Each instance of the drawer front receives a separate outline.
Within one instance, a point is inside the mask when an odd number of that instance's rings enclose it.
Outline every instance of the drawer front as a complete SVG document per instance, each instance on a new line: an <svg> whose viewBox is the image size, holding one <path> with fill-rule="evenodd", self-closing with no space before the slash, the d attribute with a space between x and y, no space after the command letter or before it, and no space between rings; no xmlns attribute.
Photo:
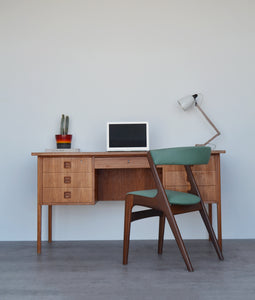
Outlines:
<svg viewBox="0 0 255 300"><path fill-rule="evenodd" d="M198 186L200 192L203 200L206 203L217 203L219 198L217 194L217 191L216 186ZM186 185L182 185L184 186L166 186L166 189L183 192L187 192L190 190L190 186Z"/></svg>
<svg viewBox="0 0 255 300"><path fill-rule="evenodd" d="M176 185L179 186L183 186L189 184L187 180L187 176L186 173L183 168L181 171L166 171L164 175L164 182L165 186L172 186Z"/></svg>
<svg viewBox="0 0 255 300"><path fill-rule="evenodd" d="M79 172L92 172L92 159L90 158L83 158L63 157L59 157L49 158L47 157L43 159L43 173L60 172L70 173Z"/></svg>
<svg viewBox="0 0 255 300"><path fill-rule="evenodd" d="M217 195L217 190L216 186L199 186L199 189L202 197L204 201L204 202L209 203L218 203L218 202L220 198L218 194Z"/></svg>
<svg viewBox="0 0 255 300"><path fill-rule="evenodd" d="M68 187L75 188L92 188L93 186L93 174L91 173L43 173L43 187L46 188L60 188L58 187L66 188L70 188Z"/></svg>
<svg viewBox="0 0 255 300"><path fill-rule="evenodd" d="M70 204L74 203L79 204L94 204L93 190L90 188L43 188L43 199L42 204Z"/></svg>
<svg viewBox="0 0 255 300"><path fill-rule="evenodd" d="M215 171L216 169L216 164L215 159L217 159L213 156L211 156L209 161L208 164L199 165L195 165L191 167L192 169L192 171ZM164 169L167 171L185 171L185 169L183 165L164 165Z"/></svg>
<svg viewBox="0 0 255 300"><path fill-rule="evenodd" d="M215 159L216 159L212 154L210 158L210 159L208 163L209 164L198 165L194 165L192 168L192 170L196 171L198 170L203 171L201 170L206 171L215 171L216 165Z"/></svg>
<svg viewBox="0 0 255 300"><path fill-rule="evenodd" d="M109 158L95 158L95 169L104 169L133 168L149 168L149 165L147 157L113 157Z"/></svg>
<svg viewBox="0 0 255 300"><path fill-rule="evenodd" d="M212 171L193 171L194 176L196 181L199 186L216 185L216 172Z"/></svg>
<svg viewBox="0 0 255 300"><path fill-rule="evenodd" d="M165 174L165 184L168 185L178 185L176 186L189 184L186 173L183 169L183 171L167 171ZM216 185L216 173L212 171L193 171L194 176L196 181L198 185Z"/></svg>

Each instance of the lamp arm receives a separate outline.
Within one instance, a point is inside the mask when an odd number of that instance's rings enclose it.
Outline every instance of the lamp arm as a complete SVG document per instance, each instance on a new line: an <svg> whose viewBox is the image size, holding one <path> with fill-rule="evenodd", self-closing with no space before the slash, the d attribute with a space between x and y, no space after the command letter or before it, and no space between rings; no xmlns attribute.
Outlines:
<svg viewBox="0 0 255 300"><path fill-rule="evenodd" d="M215 135L206 142L203 144L201 145L204 146L205 146L209 143L215 138L220 135L220 133L216 133Z"/></svg>
<svg viewBox="0 0 255 300"><path fill-rule="evenodd" d="M196 100L195 102L195 105L200 111L206 119L214 129L216 132L216 134L206 142L203 144L202 145L204 146L208 144L210 142L215 138L220 135L220 132L216 127L205 113L198 104Z"/></svg>

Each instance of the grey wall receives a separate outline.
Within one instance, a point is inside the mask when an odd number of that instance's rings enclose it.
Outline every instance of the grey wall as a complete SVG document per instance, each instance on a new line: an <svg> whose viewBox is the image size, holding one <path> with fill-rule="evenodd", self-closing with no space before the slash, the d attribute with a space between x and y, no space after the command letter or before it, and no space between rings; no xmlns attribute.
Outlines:
<svg viewBox="0 0 255 300"><path fill-rule="evenodd" d="M148 121L150 125L150 148L192 145L206 141L215 133L196 109L183 113L175 100L191 93L200 92L205 96L201 105L223 134L215 141L216 149L226 149L227 153L222 156L222 213L224 238L255 238L255 203L253 195L254 175L254 107L255 2L251 0L234 1L226 0L190 0L149 1L145 0L72 1L44 0L0 0L0 67L1 155L0 240L36 240L36 158L30 156L31 152L43 151L47 148L55 147L54 134L58 133L59 120L62 113L70 115L73 146L85 151L106 151L106 121ZM76 239L122 239L124 206L122 202L106 202L93 206L53 207L53 238L57 240ZM177 218L185 238L202 238L206 236L198 215L189 215ZM158 221L147 220L133 224L132 238L156 238ZM46 210L43 210L43 238L46 239Z"/></svg>

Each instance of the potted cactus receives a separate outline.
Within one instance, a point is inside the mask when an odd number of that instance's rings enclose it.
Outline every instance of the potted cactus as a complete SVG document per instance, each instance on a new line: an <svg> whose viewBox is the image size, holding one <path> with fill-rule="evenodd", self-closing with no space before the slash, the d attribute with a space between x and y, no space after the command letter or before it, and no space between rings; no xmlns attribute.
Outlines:
<svg viewBox="0 0 255 300"><path fill-rule="evenodd" d="M62 114L60 126L60 134L55 135L56 139L57 147L57 149L70 149L71 147L72 134L68 134L69 124L69 116L64 116L66 115Z"/></svg>

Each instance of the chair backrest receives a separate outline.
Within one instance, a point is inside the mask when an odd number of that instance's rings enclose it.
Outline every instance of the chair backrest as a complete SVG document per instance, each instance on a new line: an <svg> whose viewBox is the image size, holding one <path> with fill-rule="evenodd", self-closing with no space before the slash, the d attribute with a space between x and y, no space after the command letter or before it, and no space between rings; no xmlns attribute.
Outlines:
<svg viewBox="0 0 255 300"><path fill-rule="evenodd" d="M210 147L200 146L194 146L192 147L181 147L161 149L155 150L151 150L150 153L152 158L155 165L192 165L207 164L210 158L211 153L211 149Z"/></svg>

